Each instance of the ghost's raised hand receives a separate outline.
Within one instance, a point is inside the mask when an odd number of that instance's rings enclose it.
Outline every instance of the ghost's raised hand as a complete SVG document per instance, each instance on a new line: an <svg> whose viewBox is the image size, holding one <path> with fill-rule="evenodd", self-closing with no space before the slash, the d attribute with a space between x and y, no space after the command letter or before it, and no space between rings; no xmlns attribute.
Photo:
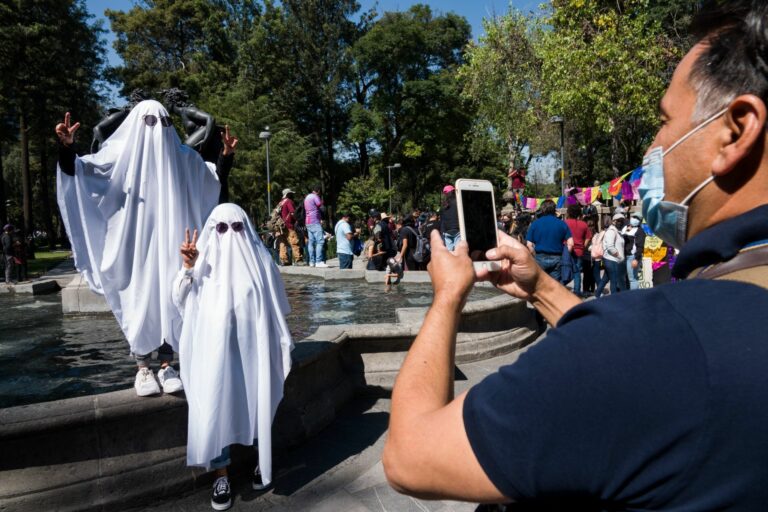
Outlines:
<svg viewBox="0 0 768 512"><path fill-rule="evenodd" d="M74 140L74 136L76 132L80 127L80 123L78 122L73 125L71 123L70 113L66 112L63 123L56 124L55 131L60 141L63 145L68 146L72 144Z"/></svg>
<svg viewBox="0 0 768 512"><path fill-rule="evenodd" d="M185 232L185 237L184 241L181 245L180 251L182 256L184 267L188 269L193 268L197 259L199 253L196 247L196 244L198 236L198 232L195 228L191 239L190 236L190 231L188 227Z"/></svg>
<svg viewBox="0 0 768 512"><path fill-rule="evenodd" d="M225 125L225 129L222 135L223 150L222 153L224 155L234 154L236 146L240 140L230 134L230 130L228 125Z"/></svg>

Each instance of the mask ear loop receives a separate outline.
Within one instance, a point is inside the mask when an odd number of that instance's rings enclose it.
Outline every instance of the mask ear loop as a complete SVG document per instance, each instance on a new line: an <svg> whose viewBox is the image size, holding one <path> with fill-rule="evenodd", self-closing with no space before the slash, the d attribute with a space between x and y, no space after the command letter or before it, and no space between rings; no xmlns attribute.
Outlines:
<svg viewBox="0 0 768 512"><path fill-rule="evenodd" d="M664 151L664 157L677 147L684 142L714 121L723 115L728 111L728 106L706 120L690 131L677 141L671 147Z"/></svg>
<svg viewBox="0 0 768 512"><path fill-rule="evenodd" d="M678 146L695 134L723 115L728 111L728 108L726 107L703 122L685 135L663 153L666 155ZM705 187L715 180L714 174L707 179L691 191L680 204L683 205L687 205L693 198L697 194Z"/></svg>

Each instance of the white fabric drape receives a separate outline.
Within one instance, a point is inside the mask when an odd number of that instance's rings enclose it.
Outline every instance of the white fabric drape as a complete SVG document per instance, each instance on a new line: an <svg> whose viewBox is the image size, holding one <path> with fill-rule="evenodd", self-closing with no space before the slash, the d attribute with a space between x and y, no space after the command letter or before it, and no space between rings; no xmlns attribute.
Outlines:
<svg viewBox="0 0 768 512"><path fill-rule="evenodd" d="M135 354L152 353L165 339L176 348L180 326L180 316L171 299L171 283L181 262L178 248L183 240L182 227L198 228L218 202L220 186L213 164L206 164L197 152L182 144L174 128L162 126L160 120L152 128L144 123L145 115L169 116L164 107L156 101L148 100L137 104L97 154L76 158L74 176L68 176L59 169L57 197L63 220L72 245L76 265L93 291L104 295Z"/></svg>
<svg viewBox="0 0 768 512"><path fill-rule="evenodd" d="M201 232L198 247L200 254L190 279L184 271L179 272L174 284L174 299L183 312L183 324L179 350L182 377L189 407L187 463L192 466L206 466L229 444L251 445L254 439L258 441L259 462L265 484L271 482L271 427L278 404L282 398L284 381L291 367L292 340L285 319L290 310L281 276L268 251L260 241L244 211L235 204L221 204L214 209ZM216 225L222 222L230 226L224 234L216 232ZM238 234L230 225L241 221L246 228Z"/></svg>

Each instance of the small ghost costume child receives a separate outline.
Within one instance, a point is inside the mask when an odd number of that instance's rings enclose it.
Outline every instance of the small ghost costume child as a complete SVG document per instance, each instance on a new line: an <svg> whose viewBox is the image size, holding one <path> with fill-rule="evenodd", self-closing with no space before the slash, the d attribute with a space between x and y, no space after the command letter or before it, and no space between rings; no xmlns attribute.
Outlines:
<svg viewBox="0 0 768 512"><path fill-rule="evenodd" d="M181 261L178 249L184 238L178 226L199 226L217 204L220 188L214 165L206 163L195 150L182 144L173 126L166 123L168 112L158 101L148 100L138 103L97 153L75 158L74 176L70 176L59 168L57 175L57 196L62 218L71 242L76 266L94 292L104 295L125 335L134 354L149 354L165 340L175 348L180 328L180 316L171 299L171 284ZM147 124L148 116L154 116L154 127Z"/></svg>
<svg viewBox="0 0 768 512"><path fill-rule="evenodd" d="M187 464L191 466L206 466L231 444L251 445L254 440L258 441L259 463L264 484L271 482L271 426L278 404L282 398L284 381L291 367L292 340L285 319L290 310L281 276L267 249L262 244L243 210L235 204L221 204L214 209L202 230L198 244L199 256L193 269L181 269L173 283L174 301L184 314L179 350L181 373L189 408L188 427Z"/></svg>

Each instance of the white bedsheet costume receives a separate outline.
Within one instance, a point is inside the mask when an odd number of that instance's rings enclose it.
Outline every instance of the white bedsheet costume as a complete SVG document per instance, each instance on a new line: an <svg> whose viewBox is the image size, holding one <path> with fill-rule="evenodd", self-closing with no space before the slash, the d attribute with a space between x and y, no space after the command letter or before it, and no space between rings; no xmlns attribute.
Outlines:
<svg viewBox="0 0 768 512"><path fill-rule="evenodd" d="M207 164L196 151L182 144L173 126L164 127L158 118L169 115L160 102L148 100L138 103L96 154L75 158L75 176L69 176L58 169L58 201L64 223L72 245L76 266L94 292L104 295L135 354L147 354L159 347L164 339L175 348L180 329L180 315L171 298L172 281L181 263L179 247L183 240L182 227L198 228L218 202L220 186L213 164ZM159 120L153 127L144 123L145 115L155 115Z"/></svg>
<svg viewBox="0 0 768 512"><path fill-rule="evenodd" d="M282 398L284 381L291 367L292 340L285 319L290 310L281 276L267 249L263 246L244 211L235 204L221 204L214 209L202 230L198 244L199 256L194 268L180 271L174 283L174 300L183 311L183 324L179 350L181 373L189 408L188 427L187 464L191 466L208 466L211 460L219 456L223 448L231 444L251 445L254 439L258 439L259 463L264 484L271 482L271 427L278 404ZM217 223L226 223L229 227L225 233L216 232ZM230 226L237 222L243 223L244 229L238 233Z"/></svg>

